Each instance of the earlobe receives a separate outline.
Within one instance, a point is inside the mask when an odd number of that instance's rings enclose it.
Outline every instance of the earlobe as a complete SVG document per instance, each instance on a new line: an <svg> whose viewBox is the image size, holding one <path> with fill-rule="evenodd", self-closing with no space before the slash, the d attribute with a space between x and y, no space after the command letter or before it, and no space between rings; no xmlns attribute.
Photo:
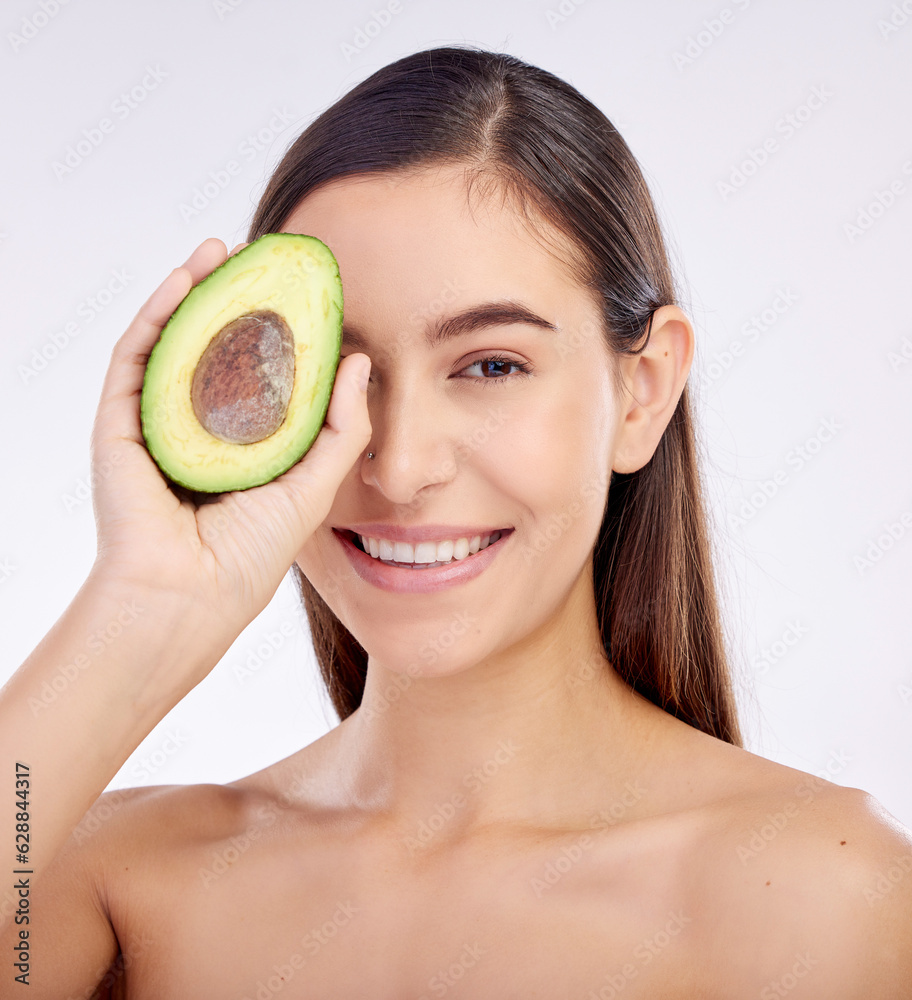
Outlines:
<svg viewBox="0 0 912 1000"><path fill-rule="evenodd" d="M620 420L615 441L613 472L630 473L642 468L651 458L673 414L685 385L694 355L694 336L692 324L682 310L674 305L665 305L653 312L651 330L646 345L640 354L619 358L619 369L625 389Z"/></svg>

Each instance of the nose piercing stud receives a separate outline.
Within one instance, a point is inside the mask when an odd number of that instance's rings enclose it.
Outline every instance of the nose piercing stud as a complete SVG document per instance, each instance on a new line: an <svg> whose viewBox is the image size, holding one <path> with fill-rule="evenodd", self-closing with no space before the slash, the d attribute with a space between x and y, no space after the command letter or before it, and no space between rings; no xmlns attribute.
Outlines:
<svg viewBox="0 0 912 1000"><path fill-rule="evenodd" d="M368 452L367 455L368 460L372 460L375 458L375 454L372 452Z"/></svg>

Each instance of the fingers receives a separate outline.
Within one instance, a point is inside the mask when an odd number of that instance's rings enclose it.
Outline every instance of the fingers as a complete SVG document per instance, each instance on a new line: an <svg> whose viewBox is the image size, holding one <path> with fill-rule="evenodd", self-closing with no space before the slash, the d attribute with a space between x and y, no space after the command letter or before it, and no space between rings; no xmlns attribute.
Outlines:
<svg viewBox="0 0 912 1000"><path fill-rule="evenodd" d="M371 434L366 395L370 361L366 355L358 354L345 358L338 368L326 422L312 447L302 460L274 481L245 491L243 502L231 499L235 494L224 494L217 503L201 509L197 515L205 525L223 515L226 506L233 506L243 527L239 527L234 543L247 537L246 545L251 546L251 537L258 537L255 551L273 553L276 563L284 572L310 536L328 515L339 486L368 444ZM231 533L215 532L222 545L229 545Z"/></svg>
<svg viewBox="0 0 912 1000"><path fill-rule="evenodd" d="M368 355L357 353L346 357L340 362L326 417L326 425L339 433L362 433L366 430L369 441L370 425L365 398L371 367L371 361Z"/></svg>
<svg viewBox="0 0 912 1000"><path fill-rule="evenodd" d="M368 355L354 354L345 358L339 365L324 427L307 456L310 474L321 479L329 479L338 485L353 465L370 440L371 427L366 400L366 393L371 364Z"/></svg>
<svg viewBox="0 0 912 1000"><path fill-rule="evenodd" d="M193 284L196 284L224 262L228 257L226 245L220 240L216 238L209 238L196 248L182 267L192 274Z"/></svg>
<svg viewBox="0 0 912 1000"><path fill-rule="evenodd" d="M313 446L304 458L276 481L292 494L296 523L295 553L328 513L338 487L368 445L371 435L371 426L367 406L366 393L371 360L364 354L353 354L343 360L338 369L325 424Z"/></svg>
<svg viewBox="0 0 912 1000"><path fill-rule="evenodd" d="M227 259L223 241L212 238L198 246L183 265L171 272L141 307L136 317L115 345L103 385L96 426L100 433L111 433L142 442L139 414L135 398L141 391L145 370L149 355L167 321L191 288Z"/></svg>

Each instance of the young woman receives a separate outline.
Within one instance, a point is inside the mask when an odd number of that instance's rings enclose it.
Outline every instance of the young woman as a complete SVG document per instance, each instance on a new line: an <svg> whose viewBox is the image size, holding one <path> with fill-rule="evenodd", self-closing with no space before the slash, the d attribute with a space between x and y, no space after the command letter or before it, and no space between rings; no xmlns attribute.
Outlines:
<svg viewBox="0 0 912 1000"><path fill-rule="evenodd" d="M2 692L0 745L10 782L20 761L32 783L28 885L5 896L2 947L29 970L30 997L114 995L136 998L559 998L912 997L912 837L866 795L763 760L741 749L719 622L685 386L695 343L691 323L678 306L651 198L631 153L606 118L566 83L508 56L451 47L419 53L380 70L319 117L288 151L262 198L249 237L282 230L319 236L338 257L345 295L344 356L323 432L302 462L271 484L200 505L165 483L143 447L137 408L145 361L164 323L190 287L225 259L226 247L210 239L164 281L115 348L97 414L92 458L114 470L97 485L98 559L72 605ZM298 574L324 679L342 722L288 759L228 785L172 786L99 794L143 737L207 673L272 595L289 566ZM87 648L85 637L125 612L132 620L102 653ZM7 792L0 820L11 843L17 808ZM18 996L8 961L1 994Z"/></svg>

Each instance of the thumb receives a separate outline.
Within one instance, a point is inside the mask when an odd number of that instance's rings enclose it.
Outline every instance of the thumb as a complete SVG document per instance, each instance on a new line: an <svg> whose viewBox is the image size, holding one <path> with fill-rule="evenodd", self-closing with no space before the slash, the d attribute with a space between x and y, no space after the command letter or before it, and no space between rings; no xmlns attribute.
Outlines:
<svg viewBox="0 0 912 1000"><path fill-rule="evenodd" d="M370 357L363 354L352 354L342 360L338 368L324 426L313 445L304 458L276 480L290 496L303 537L308 536L327 516L338 488L370 441L372 430L367 407L366 394L371 365Z"/></svg>

